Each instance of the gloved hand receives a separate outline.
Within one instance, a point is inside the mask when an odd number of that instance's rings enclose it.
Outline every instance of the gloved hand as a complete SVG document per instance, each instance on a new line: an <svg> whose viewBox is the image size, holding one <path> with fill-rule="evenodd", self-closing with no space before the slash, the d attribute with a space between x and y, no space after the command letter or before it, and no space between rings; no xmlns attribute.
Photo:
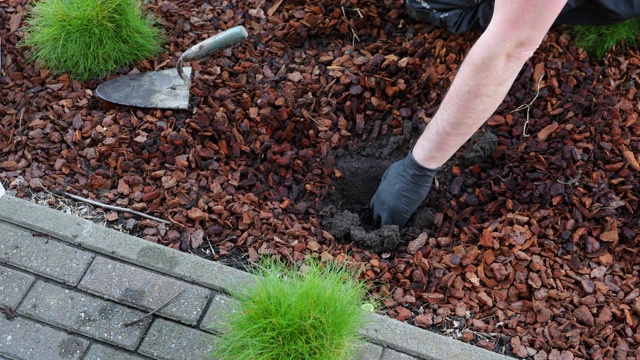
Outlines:
<svg viewBox="0 0 640 360"><path fill-rule="evenodd" d="M377 190L370 203L375 221L380 221L382 225L398 225L401 229L426 197L429 191L434 178L439 169L429 169L422 166L417 162L410 151L408 155L403 159L392 164L383 175L381 182Z"/></svg>

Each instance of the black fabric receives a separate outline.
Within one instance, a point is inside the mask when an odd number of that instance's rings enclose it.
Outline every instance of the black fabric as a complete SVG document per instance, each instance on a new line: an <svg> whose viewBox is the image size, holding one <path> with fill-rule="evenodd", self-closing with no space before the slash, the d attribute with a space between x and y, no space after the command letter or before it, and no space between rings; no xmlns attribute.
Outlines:
<svg viewBox="0 0 640 360"><path fill-rule="evenodd" d="M485 29L491 19L493 11L493 1L471 0L406 0L406 9L410 16L416 20L431 23L447 30L453 33L458 33L473 29Z"/></svg>
<svg viewBox="0 0 640 360"><path fill-rule="evenodd" d="M585 25L605 25L612 24L640 16L640 1L636 0L630 0L626 1L620 0L611 1L601 0L569 0L567 4L556 21L556 24Z"/></svg>
<svg viewBox="0 0 640 360"><path fill-rule="evenodd" d="M406 9L410 16L419 21L428 22L443 28L453 33L458 33L473 29L485 30L490 21L493 13L494 0L406 0ZM615 23L640 16L640 0L617 1L607 0L569 0L556 20L555 25L565 24L578 25L606 25Z"/></svg>

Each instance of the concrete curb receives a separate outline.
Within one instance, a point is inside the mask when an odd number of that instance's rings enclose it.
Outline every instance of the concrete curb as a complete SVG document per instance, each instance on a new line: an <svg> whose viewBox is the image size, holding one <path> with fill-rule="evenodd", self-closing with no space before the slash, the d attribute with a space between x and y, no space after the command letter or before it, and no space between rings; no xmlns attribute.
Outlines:
<svg viewBox="0 0 640 360"><path fill-rule="evenodd" d="M103 227L87 220L8 195L3 196L4 190L0 183L0 219L31 230L51 235L65 242L144 267L212 289L228 293L236 293L244 291L255 282L254 276L245 272L181 252ZM506 360L511 358L409 325L378 314L371 314L371 325L361 332L371 342L426 360Z"/></svg>

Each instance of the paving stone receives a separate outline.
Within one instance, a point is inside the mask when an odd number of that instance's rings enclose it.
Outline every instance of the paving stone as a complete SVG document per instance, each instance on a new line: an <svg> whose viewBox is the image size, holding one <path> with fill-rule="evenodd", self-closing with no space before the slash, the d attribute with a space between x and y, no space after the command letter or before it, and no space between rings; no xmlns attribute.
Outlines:
<svg viewBox="0 0 640 360"><path fill-rule="evenodd" d="M140 356L121 350L117 349L98 343L93 343L83 359L84 360L141 360L146 359Z"/></svg>
<svg viewBox="0 0 640 360"><path fill-rule="evenodd" d="M157 313L161 315L194 326L204 312L211 290L169 277L161 275L145 269L102 257L97 257L92 264L78 286L79 288L112 300L148 311L156 309L181 290L184 290L166 306Z"/></svg>
<svg viewBox="0 0 640 360"><path fill-rule="evenodd" d="M11 321L7 320L0 316L0 354L12 359L27 360L66 360L81 359L90 342L77 336L71 335L59 330L39 324L33 321L19 317Z"/></svg>
<svg viewBox="0 0 640 360"><path fill-rule="evenodd" d="M224 332L226 328L225 322L228 315L234 312L239 301L227 295L220 294L216 294L213 298L210 306L201 324L201 329L209 332L220 333Z"/></svg>
<svg viewBox="0 0 640 360"><path fill-rule="evenodd" d="M32 235L32 232L15 226L0 222L0 263L8 263L17 267L72 285L76 285L93 259L93 254L70 246L56 240Z"/></svg>
<svg viewBox="0 0 640 360"><path fill-rule="evenodd" d="M34 276L1 266L0 267L0 307L6 307L13 308L17 307L20 301L28 290L31 284L35 280Z"/></svg>
<svg viewBox="0 0 640 360"><path fill-rule="evenodd" d="M255 285L255 276L249 273L211 261L180 252L162 245L152 243L124 233L98 225L74 215L65 213L12 196L7 195L0 198L0 219L21 226L54 235L58 238L83 248L111 256L141 266L151 269L197 284L210 288L243 292Z"/></svg>
<svg viewBox="0 0 640 360"><path fill-rule="evenodd" d="M370 323L359 332L364 336L399 352L424 359L453 359L476 360L510 360L511 358L447 337L440 335L388 317L380 314L371 313L367 316Z"/></svg>
<svg viewBox="0 0 640 360"><path fill-rule="evenodd" d="M378 360L381 358L383 351L383 347L379 345L370 343L365 343L361 348L355 355L354 360Z"/></svg>
<svg viewBox="0 0 640 360"><path fill-rule="evenodd" d="M381 360L417 360L418 358L387 348L386 350L385 348Z"/></svg>
<svg viewBox="0 0 640 360"><path fill-rule="evenodd" d="M212 350L213 335L170 321L161 318L157 318L148 331L138 351L142 354L160 360L189 360L205 358L207 353Z"/></svg>
<svg viewBox="0 0 640 360"><path fill-rule="evenodd" d="M150 318L146 319L139 323L128 327L121 325L145 316L144 312L133 309L77 291L63 288L58 285L37 281L19 308L18 313L46 322L83 335L131 350L137 346L141 339L145 330L150 322Z"/></svg>
<svg viewBox="0 0 640 360"><path fill-rule="evenodd" d="M49 234L57 239L70 240L79 238L91 228L87 225L95 225L89 221L72 214L67 214L58 210L52 209L45 206L33 203L29 201L11 196L8 191L6 195L0 198L0 218L10 223L38 232Z"/></svg>
<svg viewBox="0 0 640 360"><path fill-rule="evenodd" d="M236 291L245 292L255 284L255 277L248 273L139 239L93 223L87 220L17 198L8 194L0 198L0 225L4 222L15 224L30 230L25 230L30 237L32 231L50 234L56 238L79 247L164 273L180 279L223 292ZM388 346L403 354L409 354L424 359L506 360L510 358L452 339L445 337L387 317L383 315L371 313L372 325L360 331L362 334L376 343ZM7 226L0 226L0 263L7 262L3 257ZM0 323L0 338L3 334L3 327ZM12 360L16 360L11 356L4 356Z"/></svg>

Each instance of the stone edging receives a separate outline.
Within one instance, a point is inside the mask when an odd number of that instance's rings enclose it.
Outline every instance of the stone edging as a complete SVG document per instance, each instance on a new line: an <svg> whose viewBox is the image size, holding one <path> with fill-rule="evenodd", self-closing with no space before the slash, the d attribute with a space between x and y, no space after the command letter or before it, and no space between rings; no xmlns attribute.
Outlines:
<svg viewBox="0 0 640 360"><path fill-rule="evenodd" d="M29 229L51 235L63 241L140 266L222 292L231 293L245 290L255 282L254 276L245 272L156 244L98 225L74 215L68 214L4 194L4 189L0 183L0 219ZM511 358L443 336L413 326L378 314L371 314L371 325L362 331L369 341L427 360L506 360Z"/></svg>

